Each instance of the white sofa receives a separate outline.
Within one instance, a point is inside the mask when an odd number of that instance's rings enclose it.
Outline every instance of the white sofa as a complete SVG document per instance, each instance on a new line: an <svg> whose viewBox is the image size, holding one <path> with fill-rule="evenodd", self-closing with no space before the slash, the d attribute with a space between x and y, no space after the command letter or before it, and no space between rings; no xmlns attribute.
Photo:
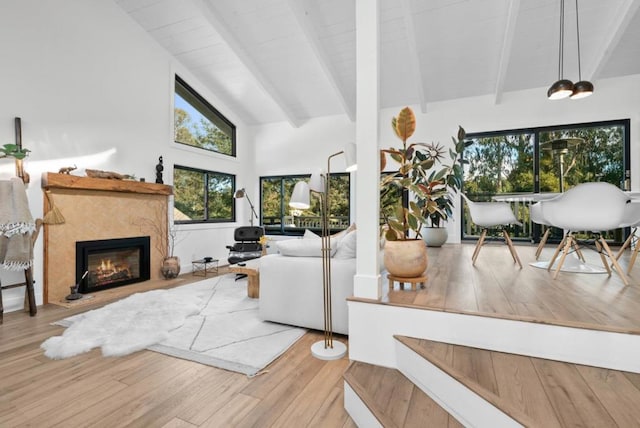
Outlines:
<svg viewBox="0 0 640 428"><path fill-rule="evenodd" d="M322 257L295 257L273 254L265 256L260 259L260 285L259 314L262 319L270 321L318 330L324 330ZM332 277L332 324L334 333L348 334L348 324L347 297L353 296L353 283L356 270L356 258L349 259L332 259L331 265Z"/></svg>

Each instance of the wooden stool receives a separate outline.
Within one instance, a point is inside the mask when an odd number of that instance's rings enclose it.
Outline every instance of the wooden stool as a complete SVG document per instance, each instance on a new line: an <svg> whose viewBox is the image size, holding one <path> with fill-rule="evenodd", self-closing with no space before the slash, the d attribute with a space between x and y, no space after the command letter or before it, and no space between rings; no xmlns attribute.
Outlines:
<svg viewBox="0 0 640 428"><path fill-rule="evenodd" d="M416 284L420 284L422 289L426 287L427 276L423 272L423 275L418 277L403 277L397 276L390 274L386 275L389 281L389 291L394 290L394 281L399 282L401 289L404 289L404 283L411 283L411 287L412 291L416 291Z"/></svg>

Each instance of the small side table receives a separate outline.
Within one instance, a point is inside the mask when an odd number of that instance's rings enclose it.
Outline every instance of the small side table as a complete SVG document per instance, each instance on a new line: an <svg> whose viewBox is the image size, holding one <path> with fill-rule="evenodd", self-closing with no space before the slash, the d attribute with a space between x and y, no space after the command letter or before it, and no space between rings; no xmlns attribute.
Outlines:
<svg viewBox="0 0 640 428"><path fill-rule="evenodd" d="M422 289L426 287L427 278L426 274L416 277L404 277L396 276L388 273L387 277L389 282L389 291L392 291L394 288L394 281L399 282L401 289L404 289L404 283L411 283L411 287L412 291L416 291L416 285L420 284Z"/></svg>
<svg viewBox="0 0 640 428"><path fill-rule="evenodd" d="M200 276L207 277L207 273L218 273L218 261L220 260L216 259L207 260L203 259L192 261L192 274L195 276Z"/></svg>
<svg viewBox="0 0 640 428"><path fill-rule="evenodd" d="M238 264L234 264L229 266L229 271L231 272L243 274L247 275L248 279L247 292L248 297L253 298L259 298L260 279L259 276L259 259L252 259L244 262L245 266L239 266Z"/></svg>

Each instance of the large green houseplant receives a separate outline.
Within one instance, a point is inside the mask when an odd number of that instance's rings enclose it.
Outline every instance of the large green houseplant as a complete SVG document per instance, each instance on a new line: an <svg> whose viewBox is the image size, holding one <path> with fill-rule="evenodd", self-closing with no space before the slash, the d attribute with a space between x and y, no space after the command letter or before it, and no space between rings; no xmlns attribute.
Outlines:
<svg viewBox="0 0 640 428"><path fill-rule="evenodd" d="M464 149L472 143L465 140L466 134L463 128L459 126L457 138L452 137L453 149L449 149L448 153L450 163L442 163L446 151L439 145L434 145L431 155L441 167L430 171L428 177L422 179L418 184L424 193L416 195L416 203L421 209L426 221L421 230L422 237L428 246L440 246L447 241L447 230L444 226L447 220L453 216L454 196L462 188L463 178L463 163L462 154Z"/></svg>
<svg viewBox="0 0 640 428"><path fill-rule="evenodd" d="M385 225L383 232L386 240L385 249L385 266L394 276L420 276L427 265L425 245L421 239L422 227L429 222L440 222L447 219L452 213L452 201L450 191L460 189L462 182L462 168L460 164L460 156L466 145L464 141L464 130L460 128L457 142L454 138L455 148L449 150L451 164L441 164L446 150L438 144L428 143L409 143L408 139L414 134L416 127L415 115L409 107L404 107L392 121L392 127L396 135L402 142L402 148L381 149L381 170L384 171L388 155L394 160L399 168L392 173L383 175L381 182L381 212ZM410 244L418 254L407 256L411 259L397 272L393 272L390 263L395 264L397 257L393 254L397 251L406 252L408 246L400 243ZM407 207L403 202L402 194L411 196Z"/></svg>

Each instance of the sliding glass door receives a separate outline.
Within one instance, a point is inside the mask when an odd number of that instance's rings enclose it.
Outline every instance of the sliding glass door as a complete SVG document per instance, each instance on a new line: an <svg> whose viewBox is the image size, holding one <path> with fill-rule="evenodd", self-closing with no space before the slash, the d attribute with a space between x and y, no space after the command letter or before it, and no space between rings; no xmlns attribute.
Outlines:
<svg viewBox="0 0 640 428"><path fill-rule="evenodd" d="M471 134L467 135L473 142L464 155L469 162L465 167L464 191L472 200L481 201L500 200L510 202L516 215L523 225L512 230L515 239L538 241L541 231L539 226L531 223L529 216L529 207L532 200L531 193L560 193L582 182L605 181L629 191L630 168L629 159L629 119L613 121ZM480 231L471 221L465 206L462 213L462 238L476 238ZM621 231L611 231L608 238L620 243L623 237ZM561 238L561 231L554 231L555 238Z"/></svg>

